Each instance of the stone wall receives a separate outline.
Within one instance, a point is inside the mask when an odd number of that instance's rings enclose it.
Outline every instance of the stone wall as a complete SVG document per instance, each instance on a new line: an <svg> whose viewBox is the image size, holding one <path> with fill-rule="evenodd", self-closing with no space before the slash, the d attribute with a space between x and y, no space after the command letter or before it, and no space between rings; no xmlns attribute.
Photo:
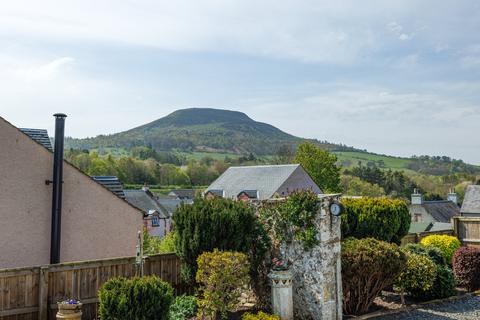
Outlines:
<svg viewBox="0 0 480 320"><path fill-rule="evenodd" d="M338 196L324 196L322 200L322 204L315 221L317 227L319 244L310 250L305 251L302 242L294 241L290 243L283 243L280 249L282 256L290 262L290 269L293 274L293 293L294 313L296 319L317 319L326 320L342 318L342 311L341 256L341 222L340 217L332 216L329 211L329 206L332 201L338 201Z"/></svg>

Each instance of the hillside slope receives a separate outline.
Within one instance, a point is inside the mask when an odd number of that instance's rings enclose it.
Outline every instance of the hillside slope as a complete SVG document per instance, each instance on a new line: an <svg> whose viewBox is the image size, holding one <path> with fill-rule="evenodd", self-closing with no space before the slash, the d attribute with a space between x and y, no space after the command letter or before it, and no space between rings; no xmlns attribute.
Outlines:
<svg viewBox="0 0 480 320"><path fill-rule="evenodd" d="M243 154L253 153L259 155L270 155L275 153L281 145L287 145L294 146L306 140L286 133L271 125L255 121L242 112L205 108L193 108L178 110L162 118L130 130L110 135L101 135L93 138L79 139L66 138L67 147L78 149L114 148L122 148L129 149L136 146L150 146L154 149L161 150L224 152ZM329 150L355 150L342 146L314 140L309 140Z"/></svg>

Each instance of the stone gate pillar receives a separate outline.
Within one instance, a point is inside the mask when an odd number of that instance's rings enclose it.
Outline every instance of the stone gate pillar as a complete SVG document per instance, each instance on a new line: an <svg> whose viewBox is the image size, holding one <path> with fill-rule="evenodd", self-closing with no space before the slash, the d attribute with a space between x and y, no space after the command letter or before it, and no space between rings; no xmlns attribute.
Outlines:
<svg viewBox="0 0 480 320"><path fill-rule="evenodd" d="M290 270L293 275L293 298L295 319L342 320L342 294L341 271L341 218L331 214L329 208L331 202L339 200L339 195L326 195L321 197L321 206L315 220L315 224L317 228L317 235L318 245L308 250L304 249L303 243L296 241L289 243L283 243L280 248L282 256L290 262Z"/></svg>

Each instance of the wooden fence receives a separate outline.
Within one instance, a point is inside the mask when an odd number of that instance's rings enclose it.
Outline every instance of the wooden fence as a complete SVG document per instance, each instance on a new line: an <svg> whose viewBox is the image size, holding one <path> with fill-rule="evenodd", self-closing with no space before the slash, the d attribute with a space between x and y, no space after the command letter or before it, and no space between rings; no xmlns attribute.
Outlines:
<svg viewBox="0 0 480 320"><path fill-rule="evenodd" d="M98 291L103 283L109 279L116 276L131 277L136 275L135 257L79 262L24 268L0 270L0 320L8 320L55 319L57 306L56 302L68 298L81 300L83 304L83 319L97 319L98 301ZM180 260L173 254L151 255L145 260L144 271L145 275L156 275L172 285L177 294L186 293L187 289L180 281Z"/></svg>
<svg viewBox="0 0 480 320"><path fill-rule="evenodd" d="M480 217L470 217L460 216L453 218L454 230L454 234L458 237L462 244L462 245L480 247Z"/></svg>
<svg viewBox="0 0 480 320"><path fill-rule="evenodd" d="M441 231L430 231L418 233L410 233L405 236L401 239L401 244L402 246L406 245L410 243L419 243L421 240L427 236L432 235L453 235L455 231L451 230L443 230Z"/></svg>

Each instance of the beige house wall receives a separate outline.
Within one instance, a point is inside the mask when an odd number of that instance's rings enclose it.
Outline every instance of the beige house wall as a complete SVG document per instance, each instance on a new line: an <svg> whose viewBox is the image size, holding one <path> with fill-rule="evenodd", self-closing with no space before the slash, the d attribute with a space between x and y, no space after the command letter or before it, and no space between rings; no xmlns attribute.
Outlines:
<svg viewBox="0 0 480 320"><path fill-rule="evenodd" d="M45 180L52 180L53 154L0 117L0 268L5 268L49 264L50 244L52 185L46 185ZM63 202L62 209L61 262L108 258L134 255L138 230L142 230L143 221L141 212L113 194L105 188L95 182L72 166L65 162L64 169Z"/></svg>

